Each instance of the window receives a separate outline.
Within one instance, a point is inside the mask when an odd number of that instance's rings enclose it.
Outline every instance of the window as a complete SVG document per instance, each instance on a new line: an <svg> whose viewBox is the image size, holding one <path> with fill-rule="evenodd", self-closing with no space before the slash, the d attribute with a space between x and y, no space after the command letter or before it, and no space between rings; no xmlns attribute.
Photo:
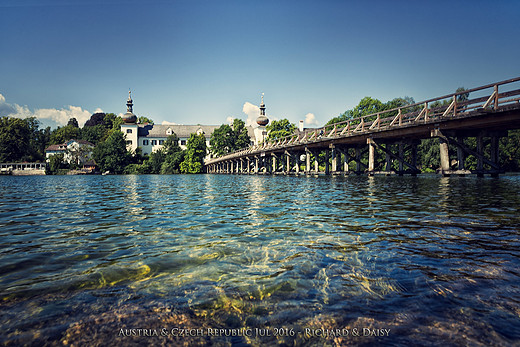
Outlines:
<svg viewBox="0 0 520 347"><path fill-rule="evenodd" d="M127 129L126 132L127 134L131 134L132 133L132 129Z"/></svg>
<svg viewBox="0 0 520 347"><path fill-rule="evenodd" d="M152 146L157 145L157 140L151 140L151 142Z"/></svg>
<svg viewBox="0 0 520 347"><path fill-rule="evenodd" d="M164 144L164 140L159 140L159 145L163 145Z"/></svg>
<svg viewBox="0 0 520 347"><path fill-rule="evenodd" d="M185 146L186 144L186 140L181 140L181 145Z"/></svg>
<svg viewBox="0 0 520 347"><path fill-rule="evenodd" d="M127 140L126 143L128 145L132 145L132 141L131 140Z"/></svg>
<svg viewBox="0 0 520 347"><path fill-rule="evenodd" d="M143 140L143 146L147 146L149 144L149 140Z"/></svg>
<svg viewBox="0 0 520 347"><path fill-rule="evenodd" d="M170 128L168 128L166 134L168 135L172 135L172 129Z"/></svg>

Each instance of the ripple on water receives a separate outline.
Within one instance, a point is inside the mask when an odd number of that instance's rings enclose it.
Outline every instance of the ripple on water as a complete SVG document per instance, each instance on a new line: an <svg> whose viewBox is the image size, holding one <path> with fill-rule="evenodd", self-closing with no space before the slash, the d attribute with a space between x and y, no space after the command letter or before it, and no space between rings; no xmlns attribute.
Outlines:
<svg viewBox="0 0 520 347"><path fill-rule="evenodd" d="M461 343L507 345L520 342L518 316L520 311L519 234L520 181L518 176L490 180L429 177L272 177L208 175L192 176L150 176L54 177L0 177L3 189L0 193L0 319L3 329L0 342L47 344L87 342L85 335L116 343L113 332L121 327L154 326L161 327L177 324L187 327L289 327L303 331L307 328L392 328L392 336L385 340L374 338L356 341L337 337L332 344L387 342L393 344ZM286 339L266 336L232 341L245 344L276 343L321 345L324 339L298 336ZM228 344L230 339L216 338L213 344ZM161 345L175 342L174 337L157 341ZM193 343L208 343L207 338L193 339Z"/></svg>

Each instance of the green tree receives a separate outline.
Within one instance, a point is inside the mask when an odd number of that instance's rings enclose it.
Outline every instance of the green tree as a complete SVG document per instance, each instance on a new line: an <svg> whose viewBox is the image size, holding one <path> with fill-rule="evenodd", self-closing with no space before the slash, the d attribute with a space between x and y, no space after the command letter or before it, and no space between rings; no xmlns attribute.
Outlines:
<svg viewBox="0 0 520 347"><path fill-rule="evenodd" d="M102 141L105 140L108 135L108 131L107 130L103 124L97 124L99 125L91 126L84 126L81 130L81 137L82 139L90 142L96 145L97 144Z"/></svg>
<svg viewBox="0 0 520 347"><path fill-rule="evenodd" d="M152 152L149 157L143 164L145 168L146 173L155 174L160 174L161 172L161 168L166 156L164 152L164 149L159 149L159 150Z"/></svg>
<svg viewBox="0 0 520 347"><path fill-rule="evenodd" d="M80 137L80 129L71 125L66 125L68 126L60 127L56 128L51 134L50 139L50 143L53 144L60 144L72 139L79 139Z"/></svg>
<svg viewBox="0 0 520 347"><path fill-rule="evenodd" d="M51 129L49 126L44 129L42 129L38 130L34 139L34 144L37 150L39 158L39 160L43 160L45 157L45 150L48 146L50 143Z"/></svg>
<svg viewBox="0 0 520 347"><path fill-rule="evenodd" d="M234 151L237 150L249 147L250 145L251 140L249 136L248 131L243 120L237 118L233 120L233 131L235 140L234 143Z"/></svg>
<svg viewBox="0 0 520 347"><path fill-rule="evenodd" d="M206 155L206 140L204 134L196 135L198 134L191 134L189 140L188 138L186 153L184 159L180 165L180 169L182 173L203 173L203 165L204 159Z"/></svg>
<svg viewBox="0 0 520 347"><path fill-rule="evenodd" d="M145 124L146 123L150 124L154 124L154 121L151 119L147 117L143 116L139 116L138 118L138 122L141 124Z"/></svg>
<svg viewBox="0 0 520 347"><path fill-rule="evenodd" d="M160 173L163 174L172 174L180 172L180 165L184 159L184 152L179 145L179 140L176 134L174 133L168 137L164 144L163 151L164 149L165 156L164 160L161 166Z"/></svg>
<svg viewBox="0 0 520 347"><path fill-rule="evenodd" d="M228 124L223 124L218 128L214 130L210 138L211 152L217 156L221 156L230 153L234 147L233 129Z"/></svg>
<svg viewBox="0 0 520 347"><path fill-rule="evenodd" d="M42 155L39 151L38 137L40 133L38 129L38 121L33 117L23 119L8 117L0 117L0 162L34 161L42 159Z"/></svg>
<svg viewBox="0 0 520 347"><path fill-rule="evenodd" d="M95 113L91 115L90 119L85 122L84 126L90 126L101 125L105 125L105 118L106 114L102 112L98 113Z"/></svg>
<svg viewBox="0 0 520 347"><path fill-rule="evenodd" d="M125 167L130 161L130 155L126 148L126 141L123 133L114 131L108 137L105 141L98 144L93 151L93 157L96 162L102 171L107 171L118 174L123 173Z"/></svg>
<svg viewBox="0 0 520 347"><path fill-rule="evenodd" d="M46 174L53 175L54 175L58 174L59 170L63 168L64 162L64 155L62 154L56 154L49 157L49 164L47 167Z"/></svg>
<svg viewBox="0 0 520 347"><path fill-rule="evenodd" d="M76 118L70 118L67 124L67 126L72 126L76 128L79 128L79 126L78 122Z"/></svg>
<svg viewBox="0 0 520 347"><path fill-rule="evenodd" d="M210 140L211 152L216 155L219 156L227 154L250 146L250 140L248 132L244 122L240 119L234 119L232 126L225 124L221 125L219 128L215 129L211 136Z"/></svg>
<svg viewBox="0 0 520 347"><path fill-rule="evenodd" d="M268 136L267 140L272 140L282 138L293 134L296 130L296 124L290 123L288 119L283 119L278 121L274 120L265 128L268 132Z"/></svg>

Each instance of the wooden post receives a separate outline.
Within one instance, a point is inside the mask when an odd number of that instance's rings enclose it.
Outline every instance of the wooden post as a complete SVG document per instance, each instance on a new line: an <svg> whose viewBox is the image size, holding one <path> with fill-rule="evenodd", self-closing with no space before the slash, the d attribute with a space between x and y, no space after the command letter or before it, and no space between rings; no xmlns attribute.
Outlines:
<svg viewBox="0 0 520 347"><path fill-rule="evenodd" d="M389 153L385 153L385 160L386 164L385 167L385 171L389 172L392 171L392 161L391 157Z"/></svg>
<svg viewBox="0 0 520 347"><path fill-rule="evenodd" d="M339 153L334 146L331 151L332 161L332 172L336 172L337 170L337 157Z"/></svg>
<svg viewBox="0 0 520 347"><path fill-rule="evenodd" d="M291 166L291 160L290 160L291 158L289 153L287 151L286 154L286 173L289 174L291 170L290 164Z"/></svg>
<svg viewBox="0 0 520 347"><path fill-rule="evenodd" d="M373 143L373 139L369 138L368 137L367 141L369 153L368 166L368 171L369 175L373 173L375 165L375 144Z"/></svg>
<svg viewBox="0 0 520 347"><path fill-rule="evenodd" d="M399 154L399 159L400 157L399 164L399 176L403 176L404 172L404 164L403 160L404 156L404 144L401 140L398 145L399 149L398 148Z"/></svg>
<svg viewBox="0 0 520 347"><path fill-rule="evenodd" d="M259 170L259 158L257 157L255 157L255 168L254 173L257 174L258 174Z"/></svg>
<svg viewBox="0 0 520 347"><path fill-rule="evenodd" d="M494 109L497 110L498 106L498 85L495 85L494 88L495 97L494 104Z"/></svg>
<svg viewBox="0 0 520 347"><path fill-rule="evenodd" d="M416 167L417 169L418 150L418 145L419 143L415 141L413 141L411 145L411 163L415 169ZM412 174L410 175L415 176L418 174L413 170ZM403 156L404 158L404 153Z"/></svg>
<svg viewBox="0 0 520 347"><path fill-rule="evenodd" d="M306 146L305 151L305 156L306 154L305 163L305 170L304 170L306 174L309 174L311 169L311 153L310 151Z"/></svg>
<svg viewBox="0 0 520 347"><path fill-rule="evenodd" d="M330 165L329 160L330 154L328 149L325 149L325 174L328 175L329 175L330 171Z"/></svg>
<svg viewBox="0 0 520 347"><path fill-rule="evenodd" d="M300 170L300 154L296 152L295 155L295 160L296 164L295 169L297 175L299 174Z"/></svg>
<svg viewBox="0 0 520 347"><path fill-rule="evenodd" d="M273 174L276 173L277 169L277 159L275 154L273 152L272 157L272 172Z"/></svg>
<svg viewBox="0 0 520 347"><path fill-rule="evenodd" d="M245 158L247 159L247 168L246 173L249 174L250 174L250 159L249 157Z"/></svg>
<svg viewBox="0 0 520 347"><path fill-rule="evenodd" d="M344 160L343 164L344 168L343 169L345 173L348 173L349 169L349 158L350 160L349 153L349 149L347 148L345 148L343 152L343 160Z"/></svg>
<svg viewBox="0 0 520 347"><path fill-rule="evenodd" d="M361 164L361 149L360 147L356 147L355 149L356 161L356 174L360 175L362 171Z"/></svg>
<svg viewBox="0 0 520 347"><path fill-rule="evenodd" d="M314 162L315 172L317 174L319 174L319 160L318 162L319 156L319 152L317 151L315 152L314 153L314 160L315 158Z"/></svg>
<svg viewBox="0 0 520 347"><path fill-rule="evenodd" d="M439 137L439 142L440 158L441 170L444 171L449 171L450 169L449 152L448 147L448 143L447 139L443 137Z"/></svg>

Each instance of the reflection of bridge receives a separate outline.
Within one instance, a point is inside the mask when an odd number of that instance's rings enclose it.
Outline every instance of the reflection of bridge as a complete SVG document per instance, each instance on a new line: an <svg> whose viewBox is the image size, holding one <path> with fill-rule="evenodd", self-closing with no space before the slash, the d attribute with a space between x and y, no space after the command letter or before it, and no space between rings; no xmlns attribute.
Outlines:
<svg viewBox="0 0 520 347"><path fill-rule="evenodd" d="M320 170L326 174L366 173L370 175L381 173L387 174L396 173L400 175L407 173L414 175L420 172L417 166L417 147L421 139L438 138L441 167L440 173L445 175L471 173L463 166L467 155L475 155L477 162L477 170L473 173L497 175L501 172L498 162L498 139L507 135L507 130L520 128L520 78L511 79L456 93L330 125L321 128L300 132L280 139L272 140L206 162L205 166L207 173L244 173L248 174L273 173L300 174L304 159L304 174L319 174ZM448 144L454 145L457 150L457 160L450 161ZM472 149L463 140L469 137L476 137L476 145ZM385 159L381 164L377 161L378 154ZM355 162L355 170L351 170L349 166L351 162Z"/></svg>

